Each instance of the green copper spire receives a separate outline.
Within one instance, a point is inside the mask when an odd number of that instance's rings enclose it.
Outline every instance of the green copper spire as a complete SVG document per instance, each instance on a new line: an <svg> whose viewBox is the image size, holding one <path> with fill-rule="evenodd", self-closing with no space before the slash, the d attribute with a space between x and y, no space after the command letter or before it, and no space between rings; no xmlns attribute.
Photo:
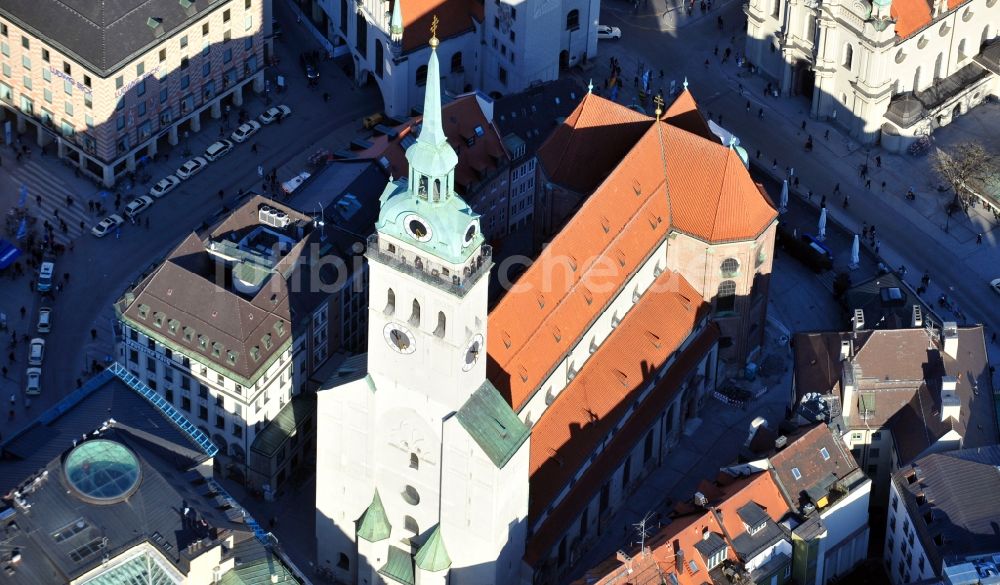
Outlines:
<svg viewBox="0 0 1000 585"><path fill-rule="evenodd" d="M390 32L391 39L394 43L398 43L402 41L403 31L402 0L395 0L393 10L391 15Z"/></svg>
<svg viewBox="0 0 1000 585"><path fill-rule="evenodd" d="M439 43L436 32L439 20L434 16L432 22L431 30L432 34L430 41L431 52L427 67L426 87L423 112L422 126L418 141L437 147L446 144L446 137L442 126L441 111L440 76L438 58L436 54L436 49Z"/></svg>
<svg viewBox="0 0 1000 585"><path fill-rule="evenodd" d="M357 536L371 542L378 542L390 537L391 530L391 526L385 512L384 507L377 489L374 494L373 501L362 515L357 522Z"/></svg>
<svg viewBox="0 0 1000 585"><path fill-rule="evenodd" d="M426 541L420 548L414 558L416 564L420 569L431 572L436 572L446 570L451 566L452 562L446 550L443 538L441 532L440 524L437 524L432 530Z"/></svg>

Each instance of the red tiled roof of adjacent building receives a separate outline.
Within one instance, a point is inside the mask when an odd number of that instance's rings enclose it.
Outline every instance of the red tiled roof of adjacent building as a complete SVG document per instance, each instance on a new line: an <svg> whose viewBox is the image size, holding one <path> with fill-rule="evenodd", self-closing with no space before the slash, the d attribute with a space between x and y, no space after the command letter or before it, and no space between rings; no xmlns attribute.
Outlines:
<svg viewBox="0 0 1000 585"><path fill-rule="evenodd" d="M444 40L456 36L473 28L473 21L482 22L484 17L484 4L477 0L405 0L402 7L404 28L402 46L404 52L409 52L427 45L431 37L430 29L433 17L437 16L439 20L437 38Z"/></svg>
<svg viewBox="0 0 1000 585"><path fill-rule="evenodd" d="M715 323L711 323L693 339L667 371L665 376L654 388L624 426L616 433L602 453L574 484L561 503L552 510L547 519L528 541L526 548L525 560L532 565L543 559L564 533L568 525L579 516L583 507L593 499L600 488L611 476L672 399L684 380L718 341L719 330ZM559 478L531 478L532 501L536 496L535 488L552 492L552 485L541 485L545 481L561 481L560 489L577 470L563 472ZM597 436L593 424L587 436L588 444L580 450L591 452L595 446L591 442ZM596 421L606 432L616 420L609 417ZM567 394L559 397L568 405L580 398ZM623 414L620 408L616 415Z"/></svg>
<svg viewBox="0 0 1000 585"><path fill-rule="evenodd" d="M754 183L734 150L663 122L655 122L614 169L490 314L488 376L516 411L522 408L595 319L654 250L671 228L711 243L755 239L778 215L761 188ZM632 111L589 93L570 119L588 115L588 127L597 127L617 109ZM601 150L605 141L589 141L588 150ZM604 102L599 109L612 113L595 114L597 99Z"/></svg>
<svg viewBox="0 0 1000 585"><path fill-rule="evenodd" d="M592 453L597 444L605 438L631 405L635 396L650 380L651 376L675 354L688 336L706 316L708 306L694 288L682 277L670 271L663 272L600 346L532 428L531 453L529 467L532 505L529 510L529 518L538 518Z"/></svg>
<svg viewBox="0 0 1000 585"><path fill-rule="evenodd" d="M485 116L475 94L465 94L442 106L442 124L449 144L458 154L458 164L455 169L455 186L459 195L466 196L469 190L499 166L500 162L510 158L495 127ZM395 177L408 177L408 163L403 143L407 136L417 137L417 130L422 118L418 117L398 127L398 135L392 139L385 135L380 135L375 138L371 147L359 153L359 157L376 159L384 156L389 164L387 171ZM476 132L477 127L481 130L481 134Z"/></svg>
<svg viewBox="0 0 1000 585"><path fill-rule="evenodd" d="M737 510L751 502L761 507L772 521L778 522L788 513L789 509L771 475L765 471L746 478L736 479L726 485L718 485L703 481L698 490L708 497L709 503L719 514L714 514L701 507L691 506L691 512L678 518L651 537L647 544L648 555L636 550L631 558L631 571L626 582L632 585L661 585L665 575L674 574L679 585L699 585L712 582L703 557L695 546L707 531L723 537L729 546L727 558L737 560L731 540L746 531ZM626 569L620 561L610 559L587 572L587 577L573 584L609 585L620 582ZM696 572L691 571L690 562L695 562Z"/></svg>
<svg viewBox="0 0 1000 585"><path fill-rule="evenodd" d="M932 16L932 4L927 0L893 0L890 11L891 16L896 20L895 31L898 37L905 39L929 24L934 20ZM968 1L966 0L947 0L948 11L952 10Z"/></svg>
<svg viewBox="0 0 1000 585"><path fill-rule="evenodd" d="M573 112L552 134L538 150L538 159L550 180L579 193L590 193L601 183L652 124L654 119L588 92Z"/></svg>

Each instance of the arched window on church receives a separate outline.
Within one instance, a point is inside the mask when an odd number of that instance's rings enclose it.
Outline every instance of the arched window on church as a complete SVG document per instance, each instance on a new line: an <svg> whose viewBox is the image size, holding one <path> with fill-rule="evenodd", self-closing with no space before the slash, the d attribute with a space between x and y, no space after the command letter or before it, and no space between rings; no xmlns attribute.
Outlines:
<svg viewBox="0 0 1000 585"><path fill-rule="evenodd" d="M440 201L441 191L441 183L440 179L435 179L433 186L433 201Z"/></svg>
<svg viewBox="0 0 1000 585"><path fill-rule="evenodd" d="M428 193L428 178L425 176L420 176L418 183L418 194L422 199L427 199Z"/></svg>
<svg viewBox="0 0 1000 585"><path fill-rule="evenodd" d="M412 305L412 312L409 320L410 324L415 327L419 327L421 318L420 309L420 305L418 301L414 298Z"/></svg>
<svg viewBox="0 0 1000 585"><path fill-rule="evenodd" d="M848 43L845 47L844 52L843 65L849 72L852 68L853 54L853 48L852 44Z"/></svg>
<svg viewBox="0 0 1000 585"><path fill-rule="evenodd" d="M439 311L438 315L438 319L437 326L434 332L435 335L439 337L444 337L446 330L446 318L444 313Z"/></svg>
<svg viewBox="0 0 1000 585"><path fill-rule="evenodd" d="M416 470L419 469L419 458L416 453L410 452L410 460L409 467Z"/></svg>
<svg viewBox="0 0 1000 585"><path fill-rule="evenodd" d="M716 299L716 308L717 312L729 312L735 310L736 292L736 283L731 280L727 280L720 283Z"/></svg>
<svg viewBox="0 0 1000 585"><path fill-rule="evenodd" d="M405 516L404 521L404 526L405 530L406 530L414 535L418 535L420 530L416 521L413 517L409 516Z"/></svg>
<svg viewBox="0 0 1000 585"><path fill-rule="evenodd" d="M383 313L386 315L393 315L395 311L395 295L393 289L389 288L387 292L387 303Z"/></svg>

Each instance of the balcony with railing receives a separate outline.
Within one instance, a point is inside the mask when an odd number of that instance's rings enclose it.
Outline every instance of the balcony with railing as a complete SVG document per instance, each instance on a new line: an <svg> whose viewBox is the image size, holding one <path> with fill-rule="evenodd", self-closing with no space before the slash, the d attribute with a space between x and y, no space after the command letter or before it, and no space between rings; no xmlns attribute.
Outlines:
<svg viewBox="0 0 1000 585"><path fill-rule="evenodd" d="M472 257L460 273L450 272L442 266L433 264L427 259L412 255L408 257L391 244L380 245L378 234L372 234L367 241L366 257L371 261L375 261L392 267L402 272L447 292L463 297L478 281L482 276L488 273L492 265L492 247L483 244L478 255Z"/></svg>

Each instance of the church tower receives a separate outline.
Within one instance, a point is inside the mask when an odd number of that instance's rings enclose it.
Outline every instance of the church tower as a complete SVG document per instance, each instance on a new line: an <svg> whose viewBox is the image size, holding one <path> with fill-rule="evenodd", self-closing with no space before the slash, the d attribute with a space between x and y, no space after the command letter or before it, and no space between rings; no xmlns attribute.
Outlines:
<svg viewBox="0 0 1000 585"><path fill-rule="evenodd" d="M480 231L479 216L453 191L457 154L448 143L442 124L440 82L436 35L432 34L423 117L416 140L407 150L408 176L389 181L381 197L376 233L368 239L369 291L368 352L364 370L342 367L318 393L317 446L317 548L320 562L344 581L366 585L401 583L408 585L500 585L519 582L525 543L528 493L528 430L486 377L485 350L491 253Z"/></svg>

